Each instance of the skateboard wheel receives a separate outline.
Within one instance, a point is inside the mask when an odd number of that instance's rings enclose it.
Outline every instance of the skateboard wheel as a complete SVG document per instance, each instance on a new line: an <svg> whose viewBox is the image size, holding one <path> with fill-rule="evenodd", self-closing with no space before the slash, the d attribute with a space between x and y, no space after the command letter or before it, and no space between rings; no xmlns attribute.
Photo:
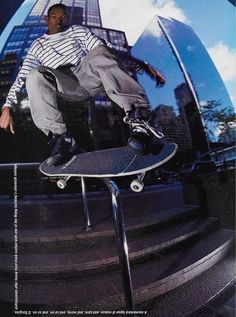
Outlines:
<svg viewBox="0 0 236 317"><path fill-rule="evenodd" d="M57 181L57 185L60 189L64 189L65 188L67 184L65 180L61 179Z"/></svg>
<svg viewBox="0 0 236 317"><path fill-rule="evenodd" d="M144 183L141 181L137 179L136 179L132 181L130 186L133 191L136 192L141 192L144 186Z"/></svg>

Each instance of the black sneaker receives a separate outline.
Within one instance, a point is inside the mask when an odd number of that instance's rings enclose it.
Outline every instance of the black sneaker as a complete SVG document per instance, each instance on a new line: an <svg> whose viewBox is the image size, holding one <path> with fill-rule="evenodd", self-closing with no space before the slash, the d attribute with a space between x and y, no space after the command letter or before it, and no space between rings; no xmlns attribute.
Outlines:
<svg viewBox="0 0 236 317"><path fill-rule="evenodd" d="M130 135L128 141L128 147L140 153L145 154L148 150L150 147L151 142L151 138L148 130L144 127L138 123L130 123Z"/></svg>
<svg viewBox="0 0 236 317"><path fill-rule="evenodd" d="M48 159L47 162L49 166L55 165L56 166L63 164L68 161L70 160L70 159L75 153L78 147L74 139L70 134L71 133L67 132L60 135L56 134L54 134L52 140L48 143L51 148L51 155Z"/></svg>
<svg viewBox="0 0 236 317"><path fill-rule="evenodd" d="M133 150L141 154L146 154L150 153L157 154L160 152L163 147L164 143L164 135L153 127L149 122L150 116L150 110L146 108L142 108L140 107L129 113L127 117L125 118L125 122L129 124L131 130L130 135L127 146Z"/></svg>

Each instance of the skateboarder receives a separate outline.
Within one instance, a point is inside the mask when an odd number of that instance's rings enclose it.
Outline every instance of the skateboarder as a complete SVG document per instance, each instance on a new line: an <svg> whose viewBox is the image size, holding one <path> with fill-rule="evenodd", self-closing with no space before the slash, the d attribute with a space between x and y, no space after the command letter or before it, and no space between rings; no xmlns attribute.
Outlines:
<svg viewBox="0 0 236 317"><path fill-rule="evenodd" d="M51 154L49 162L53 165L59 165L69 160L79 146L68 131L57 105L57 95L72 101L80 101L99 94L105 91L109 98L124 110L126 117L126 122L130 124L131 132L127 145L138 151L142 152L151 141L151 133L138 123L131 123L132 119L149 120L151 110L143 88L120 67L116 52L112 49L110 44L94 35L88 28L76 25L67 26L67 7L62 4L57 4L50 7L45 18L48 28L48 32L34 41L30 48L16 79L11 88L2 109L0 120L0 127L15 134L14 124L11 112L17 103L17 98L25 84L28 94L31 113L34 122L38 128L51 137ZM164 84L165 80L161 74L144 63L138 63L137 68L149 68L150 73L155 79L157 83Z"/></svg>

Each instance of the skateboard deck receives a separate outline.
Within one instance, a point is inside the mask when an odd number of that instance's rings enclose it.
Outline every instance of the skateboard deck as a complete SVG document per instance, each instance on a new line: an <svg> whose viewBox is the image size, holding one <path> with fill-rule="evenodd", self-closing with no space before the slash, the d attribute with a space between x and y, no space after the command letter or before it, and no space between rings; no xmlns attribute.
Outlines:
<svg viewBox="0 0 236 317"><path fill-rule="evenodd" d="M67 176L90 177L116 177L144 173L149 170L153 169L163 164L172 158L175 154L177 150L177 145L174 143L167 143L157 155L151 153L143 155L137 153L127 147L122 147L102 150L74 155L66 164L58 166L48 166L47 160L42 163L39 168L42 173L48 176Z"/></svg>

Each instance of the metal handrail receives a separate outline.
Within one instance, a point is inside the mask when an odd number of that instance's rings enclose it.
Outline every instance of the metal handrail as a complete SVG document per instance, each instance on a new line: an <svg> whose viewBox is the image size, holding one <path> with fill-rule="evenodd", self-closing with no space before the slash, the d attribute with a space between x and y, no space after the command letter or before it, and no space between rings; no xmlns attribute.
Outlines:
<svg viewBox="0 0 236 317"><path fill-rule="evenodd" d="M133 290L131 273L130 268L128 252L127 238L126 237L124 219L123 207L122 207L119 188L115 182L108 178L103 178L103 180L107 186L111 195L113 216L116 238L117 245L119 257L120 266L125 297L126 308L131 311L135 310L133 294Z"/></svg>
<svg viewBox="0 0 236 317"><path fill-rule="evenodd" d="M220 148L216 148L209 151L205 153L200 156L200 159L212 153L220 151L218 152L222 153L223 152L224 154L224 148L222 147L218 147Z"/></svg>
<svg viewBox="0 0 236 317"><path fill-rule="evenodd" d="M19 163L15 162L17 163L4 163L0 164L0 170L3 169L7 169L14 168L14 167L16 164L18 168L25 169L33 167L37 167L42 163L38 162L34 162L24 163Z"/></svg>
<svg viewBox="0 0 236 317"><path fill-rule="evenodd" d="M110 193L111 199L114 224L115 233L118 253L121 273L126 308L131 311L135 311L133 292L132 280L129 260L127 239L125 230L124 215L123 208L120 195L120 191L117 185L114 181L109 178L100 178L106 185ZM82 193L86 226L85 230L88 231L94 230L91 226L90 216L90 212L88 204L86 189L85 178L81 176L82 189Z"/></svg>

